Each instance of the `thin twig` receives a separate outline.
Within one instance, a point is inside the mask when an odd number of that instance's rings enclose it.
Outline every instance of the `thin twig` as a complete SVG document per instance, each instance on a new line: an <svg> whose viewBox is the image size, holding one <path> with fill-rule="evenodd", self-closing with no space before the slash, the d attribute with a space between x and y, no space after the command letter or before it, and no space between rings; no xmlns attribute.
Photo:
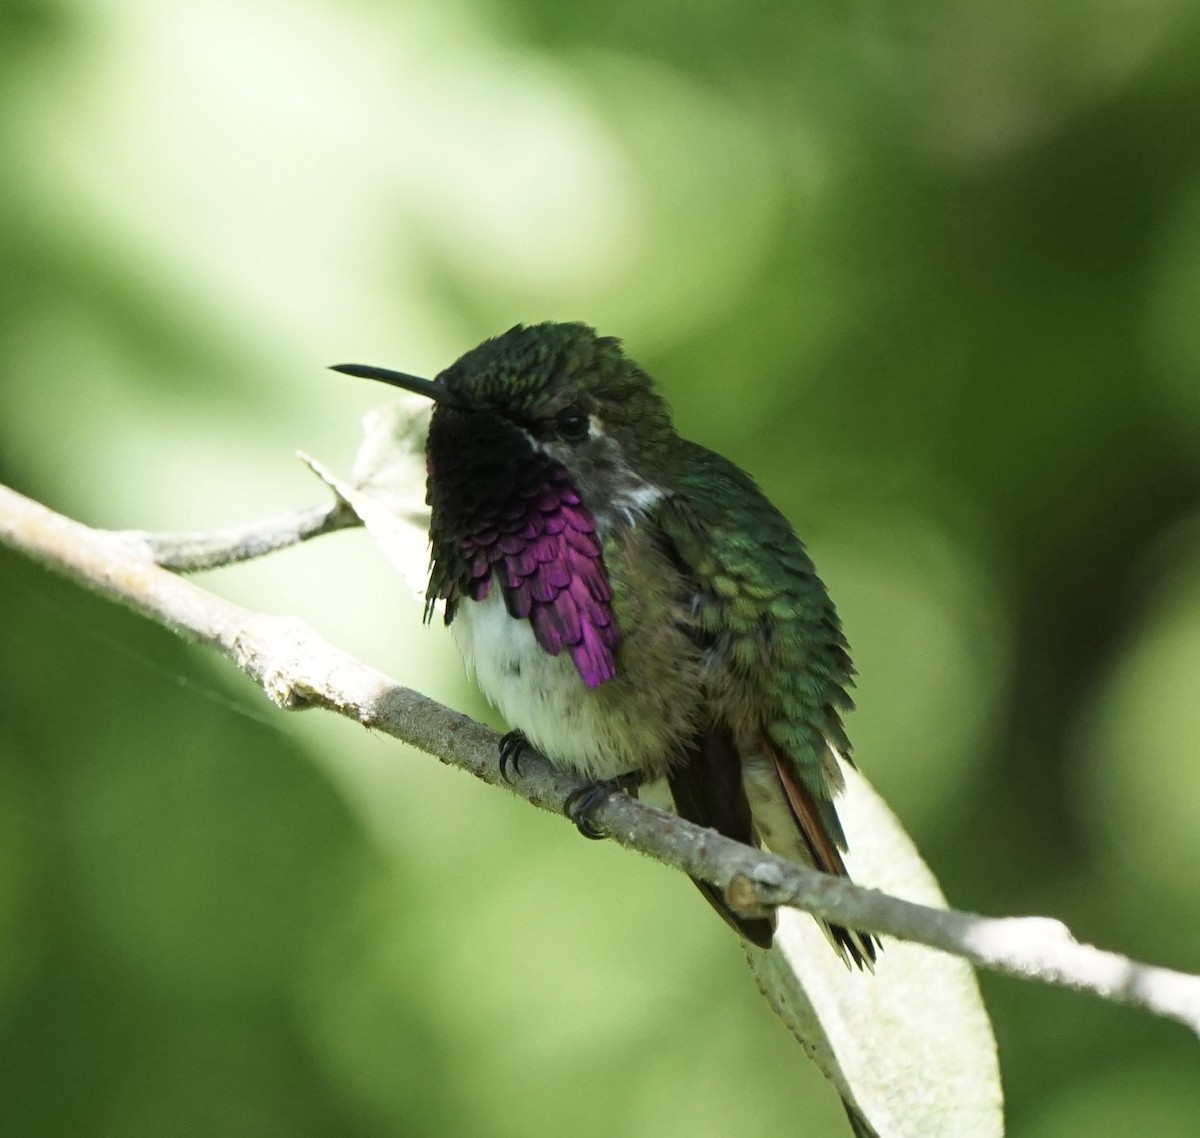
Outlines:
<svg viewBox="0 0 1200 1138"><path fill-rule="evenodd" d="M113 540L125 543L135 556L176 572L195 572L253 559L324 534L361 525L361 520L350 506L339 498L325 506L307 508L264 521L207 532L169 534L144 531L112 531Z"/></svg>
<svg viewBox="0 0 1200 1138"><path fill-rule="evenodd" d="M281 707L323 706L412 745L493 784L506 787L541 808L562 814L565 799L581 785L533 755L523 761L511 784L502 779L497 762L496 735L482 725L398 684L326 642L300 620L252 613L154 564L154 543L90 529L0 486L0 540L51 568L185 636L221 649ZM613 795L596 810L595 821L617 842L722 888L743 907L787 905L847 926L927 945L997 972L1088 992L1177 1020L1200 1034L1200 977L1149 965L1076 941L1059 921L1035 917L993 919L915 904L808 869L728 839L623 795ZM193 540L193 548L231 548L227 535L219 541Z"/></svg>

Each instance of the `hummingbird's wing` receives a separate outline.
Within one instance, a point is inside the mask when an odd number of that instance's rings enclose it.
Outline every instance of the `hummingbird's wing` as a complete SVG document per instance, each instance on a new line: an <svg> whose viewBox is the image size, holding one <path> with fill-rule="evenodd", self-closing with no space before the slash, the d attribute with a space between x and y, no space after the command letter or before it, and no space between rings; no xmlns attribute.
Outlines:
<svg viewBox="0 0 1200 1138"><path fill-rule="evenodd" d="M676 811L681 817L752 846L756 840L751 811L742 780L741 769L732 734L727 725L709 722L699 733L689 748L686 761L673 767L667 777ZM738 933L763 949L771 946L775 921L771 918L749 918L733 912L718 888L694 877L693 881L722 918Z"/></svg>
<svg viewBox="0 0 1200 1138"><path fill-rule="evenodd" d="M663 500L652 514L692 595L694 634L704 654L708 722L701 735L727 731L732 740L742 786L752 817L752 836L774 852L834 875L846 876L845 837L833 802L844 783L840 763L850 761L850 745L842 726L841 713L853 706L847 692L854 674L835 609L808 556L788 522L762 494L751 478L726 459L688 442L678 492ZM836 926L829 928L832 941L847 960L868 967L876 952L874 938Z"/></svg>

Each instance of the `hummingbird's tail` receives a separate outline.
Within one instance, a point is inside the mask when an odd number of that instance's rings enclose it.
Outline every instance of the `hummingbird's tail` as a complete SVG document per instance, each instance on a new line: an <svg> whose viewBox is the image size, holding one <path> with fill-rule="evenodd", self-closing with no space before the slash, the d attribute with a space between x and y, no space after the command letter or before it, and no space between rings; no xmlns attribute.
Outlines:
<svg viewBox="0 0 1200 1138"><path fill-rule="evenodd" d="M797 774L793 764L765 737L762 745L765 757L756 756L745 764L746 789L758 838L764 846L780 856L811 865L819 871L836 876L849 877L842 853L843 844L835 814L829 821L824 814L834 809L831 802L819 803ZM873 936L838 925L817 921L847 964L871 970L877 955L878 943Z"/></svg>
<svg viewBox="0 0 1200 1138"><path fill-rule="evenodd" d="M836 876L849 877L840 846L844 843L837 820L830 802L820 804L795 773L792 764L765 737L758 752L745 758L739 753L732 730L725 722L709 722L693 741L685 762L672 767L666 778L678 815L748 845L761 845L779 855ZM746 917L731 910L720 889L693 878L700 891L735 932L759 948L771 947L775 924L774 917ZM846 964L870 970L877 955L877 942L871 935L817 920Z"/></svg>

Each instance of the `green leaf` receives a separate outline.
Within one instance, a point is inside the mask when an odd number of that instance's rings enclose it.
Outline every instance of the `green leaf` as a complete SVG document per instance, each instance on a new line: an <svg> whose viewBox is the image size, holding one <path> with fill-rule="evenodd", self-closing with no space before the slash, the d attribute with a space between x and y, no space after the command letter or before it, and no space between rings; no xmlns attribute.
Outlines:
<svg viewBox="0 0 1200 1138"><path fill-rule="evenodd" d="M773 1009L841 1095L859 1138L995 1138L1004 1134L1003 1097L994 1037L971 966L961 959L917 945L886 939L874 973L847 970L810 916L799 911L780 909L775 945L768 951L747 948L749 964ZM946 902L933 876L899 822L861 774L848 769L846 794L837 802L851 848L850 870L855 881L912 901L944 907Z"/></svg>

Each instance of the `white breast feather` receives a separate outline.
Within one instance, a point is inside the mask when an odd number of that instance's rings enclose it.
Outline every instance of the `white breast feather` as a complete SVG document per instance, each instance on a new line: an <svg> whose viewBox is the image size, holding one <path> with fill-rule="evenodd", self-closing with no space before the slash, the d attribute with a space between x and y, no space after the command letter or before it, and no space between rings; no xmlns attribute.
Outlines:
<svg viewBox="0 0 1200 1138"><path fill-rule="evenodd" d="M450 627L468 670L473 672L481 690L512 726L523 731L533 745L558 765L569 767L589 777L608 778L628 770L631 758L616 751L609 743L611 732L604 730L596 693L582 682L568 651L552 657L539 645L529 622L509 616L499 589L494 585L483 601L462 600Z"/></svg>

